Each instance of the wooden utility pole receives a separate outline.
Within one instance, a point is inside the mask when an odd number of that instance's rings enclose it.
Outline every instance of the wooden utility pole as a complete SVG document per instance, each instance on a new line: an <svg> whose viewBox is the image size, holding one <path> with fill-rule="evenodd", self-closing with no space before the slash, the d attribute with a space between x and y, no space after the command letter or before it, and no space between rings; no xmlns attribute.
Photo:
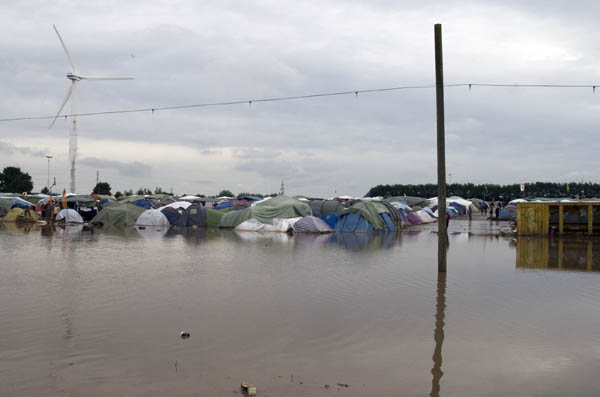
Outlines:
<svg viewBox="0 0 600 397"><path fill-rule="evenodd" d="M437 131L437 173L438 195L438 272L446 272L446 254L447 242L446 205L446 184L445 149L445 132L444 109L444 93L443 70L442 41L442 29L441 24L434 24L435 50L436 86Z"/></svg>

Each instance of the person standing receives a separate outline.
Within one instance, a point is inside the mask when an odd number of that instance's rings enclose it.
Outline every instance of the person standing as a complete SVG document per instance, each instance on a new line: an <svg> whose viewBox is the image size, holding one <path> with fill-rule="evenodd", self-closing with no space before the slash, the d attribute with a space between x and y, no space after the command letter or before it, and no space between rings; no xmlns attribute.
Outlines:
<svg viewBox="0 0 600 397"><path fill-rule="evenodd" d="M497 205L495 210L496 220L499 220L500 206L501 205Z"/></svg>

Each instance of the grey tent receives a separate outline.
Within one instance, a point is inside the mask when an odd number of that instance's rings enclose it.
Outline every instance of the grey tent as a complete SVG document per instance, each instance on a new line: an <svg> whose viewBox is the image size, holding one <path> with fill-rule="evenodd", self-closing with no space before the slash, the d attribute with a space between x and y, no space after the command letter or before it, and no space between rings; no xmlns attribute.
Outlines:
<svg viewBox="0 0 600 397"><path fill-rule="evenodd" d="M207 209L200 204L196 202L188 207L181 215L177 221L175 226L185 227L194 226L203 227L207 227L206 214Z"/></svg>
<svg viewBox="0 0 600 397"><path fill-rule="evenodd" d="M321 216L334 212L340 214L344 209L343 204L338 200L326 200L322 202L322 203L320 211Z"/></svg>
<svg viewBox="0 0 600 397"><path fill-rule="evenodd" d="M326 233L333 232L333 229L329 225L319 218L312 216L306 216L294 223L293 229L295 232L302 233Z"/></svg>

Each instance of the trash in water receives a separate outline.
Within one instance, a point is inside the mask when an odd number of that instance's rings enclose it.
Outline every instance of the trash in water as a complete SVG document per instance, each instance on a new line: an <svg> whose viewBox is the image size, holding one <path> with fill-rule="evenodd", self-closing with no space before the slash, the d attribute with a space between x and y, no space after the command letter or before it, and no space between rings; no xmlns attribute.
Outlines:
<svg viewBox="0 0 600 397"><path fill-rule="evenodd" d="M241 385L241 389L243 393L249 396L253 396L256 395L256 387L253 385L245 383L242 383Z"/></svg>
<svg viewBox="0 0 600 397"><path fill-rule="evenodd" d="M190 337L191 336L189 332L183 331L180 333L180 337L183 339L186 339Z"/></svg>

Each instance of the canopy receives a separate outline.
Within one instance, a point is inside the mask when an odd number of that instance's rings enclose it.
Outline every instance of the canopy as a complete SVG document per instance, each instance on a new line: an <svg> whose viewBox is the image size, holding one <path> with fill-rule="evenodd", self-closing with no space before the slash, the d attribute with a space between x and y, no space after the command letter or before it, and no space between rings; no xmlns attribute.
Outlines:
<svg viewBox="0 0 600 397"><path fill-rule="evenodd" d="M225 214L221 219L219 226L225 228L234 228L243 222L251 218L256 219L262 223L272 225L275 218L284 219L312 215L311 209L308 203L286 196L281 195L272 198L266 201L257 202L253 207L236 211L232 211Z"/></svg>
<svg viewBox="0 0 600 397"><path fill-rule="evenodd" d="M121 204L116 204L104 208L92 219L90 223L95 224L99 224L120 227L133 226L138 218L145 210L142 208L132 204L126 203Z"/></svg>
<svg viewBox="0 0 600 397"><path fill-rule="evenodd" d="M161 210L155 209L148 209L141 214L137 219L135 224L141 226L170 226L169 220L166 217Z"/></svg>
<svg viewBox="0 0 600 397"><path fill-rule="evenodd" d="M73 209L67 208L68 209L63 209L56 215L55 220L58 221L63 221L63 219L65 223L84 223L84 221L82 217L78 212Z"/></svg>

